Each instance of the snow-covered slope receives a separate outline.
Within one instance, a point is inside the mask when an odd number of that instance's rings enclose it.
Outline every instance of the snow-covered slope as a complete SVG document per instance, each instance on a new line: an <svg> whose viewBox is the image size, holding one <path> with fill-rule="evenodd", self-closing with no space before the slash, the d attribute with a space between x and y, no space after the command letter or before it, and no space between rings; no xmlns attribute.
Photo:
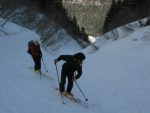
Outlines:
<svg viewBox="0 0 150 113"><path fill-rule="evenodd" d="M150 109L149 107L150 105L150 60L150 27L146 27L141 29L136 30L125 38L121 38L115 41L110 41L109 43L105 44L96 52L92 54L88 54L90 48L85 50L81 50L79 46L72 40L65 44L64 48L57 50L56 53L48 53L43 50L43 58L45 62L47 68L49 72L47 74L56 80L50 80L46 78L41 79L29 69L33 64L31 57L27 53L27 43L30 39L39 38L36 34L28 30L15 25L10 23L9 23L3 28L10 32L14 35L5 35L0 31L0 49L1 53L0 58L0 113L61 113L127 113L149 113ZM83 65L83 74L77 82L84 93L89 100L89 108L85 108L79 105L69 101L65 99L66 104L64 105L62 104L60 95L54 88L58 87L57 75L56 74L55 66L52 61L61 54L73 54L78 51L83 51L86 55L86 59ZM84 100L84 98L76 85L74 85L73 93L80 98ZM61 64L64 62L60 62L58 65L59 74L60 76ZM45 69L42 63L42 71L46 74Z"/></svg>

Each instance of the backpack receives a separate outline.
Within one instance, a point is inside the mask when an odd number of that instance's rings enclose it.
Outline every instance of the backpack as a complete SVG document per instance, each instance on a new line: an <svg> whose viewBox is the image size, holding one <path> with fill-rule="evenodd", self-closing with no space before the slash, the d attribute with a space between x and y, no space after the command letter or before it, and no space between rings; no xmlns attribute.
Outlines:
<svg viewBox="0 0 150 113"><path fill-rule="evenodd" d="M31 49L29 48L33 45L33 41L32 40L28 42L28 48L27 53L30 54L31 54Z"/></svg>

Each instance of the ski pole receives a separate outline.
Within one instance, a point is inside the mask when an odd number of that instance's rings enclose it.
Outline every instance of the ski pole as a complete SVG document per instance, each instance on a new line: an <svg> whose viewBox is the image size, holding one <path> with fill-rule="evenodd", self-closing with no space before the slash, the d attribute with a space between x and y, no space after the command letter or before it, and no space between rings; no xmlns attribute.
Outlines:
<svg viewBox="0 0 150 113"><path fill-rule="evenodd" d="M84 97L86 102L87 100L88 102L88 100L79 86L76 81L77 80L74 80L77 86Z"/></svg>
<svg viewBox="0 0 150 113"><path fill-rule="evenodd" d="M57 64L55 64L57 75L59 86L60 86L59 74L58 73ZM63 105L64 104L65 104L63 97L62 92L60 92Z"/></svg>
<svg viewBox="0 0 150 113"><path fill-rule="evenodd" d="M58 81L60 86L59 74L58 73L57 64L55 64L57 75Z"/></svg>
<svg viewBox="0 0 150 113"><path fill-rule="evenodd" d="M43 57L42 58L42 62L43 60L44 67L46 71L47 73L48 71L48 69L47 71L46 66L44 62Z"/></svg>

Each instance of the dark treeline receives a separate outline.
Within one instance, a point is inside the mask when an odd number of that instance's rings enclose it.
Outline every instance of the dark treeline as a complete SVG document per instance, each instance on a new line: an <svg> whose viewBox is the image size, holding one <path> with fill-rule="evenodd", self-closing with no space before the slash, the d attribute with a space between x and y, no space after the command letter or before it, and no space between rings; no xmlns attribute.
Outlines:
<svg viewBox="0 0 150 113"><path fill-rule="evenodd" d="M150 16L150 1L148 0L122 0L124 1L120 0L116 1L117 0L112 0L112 3L109 11L105 20L104 29L103 28L104 33L122 25L138 20L146 17Z"/></svg>

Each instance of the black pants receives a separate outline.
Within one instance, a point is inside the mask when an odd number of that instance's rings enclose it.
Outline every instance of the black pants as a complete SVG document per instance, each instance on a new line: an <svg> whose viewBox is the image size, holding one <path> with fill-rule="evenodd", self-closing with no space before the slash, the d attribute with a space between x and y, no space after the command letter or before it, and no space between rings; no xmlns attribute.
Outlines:
<svg viewBox="0 0 150 113"><path fill-rule="evenodd" d="M36 70L40 70L41 68L41 57L39 56L35 56L37 57L32 57L34 62L34 69Z"/></svg>
<svg viewBox="0 0 150 113"><path fill-rule="evenodd" d="M66 91L68 92L72 92L71 91L73 87L73 79L74 73L72 72L68 72L64 69L62 69L61 72L61 77L60 88L60 92L61 92L65 91L66 78L67 80L68 78L68 82L67 89Z"/></svg>

